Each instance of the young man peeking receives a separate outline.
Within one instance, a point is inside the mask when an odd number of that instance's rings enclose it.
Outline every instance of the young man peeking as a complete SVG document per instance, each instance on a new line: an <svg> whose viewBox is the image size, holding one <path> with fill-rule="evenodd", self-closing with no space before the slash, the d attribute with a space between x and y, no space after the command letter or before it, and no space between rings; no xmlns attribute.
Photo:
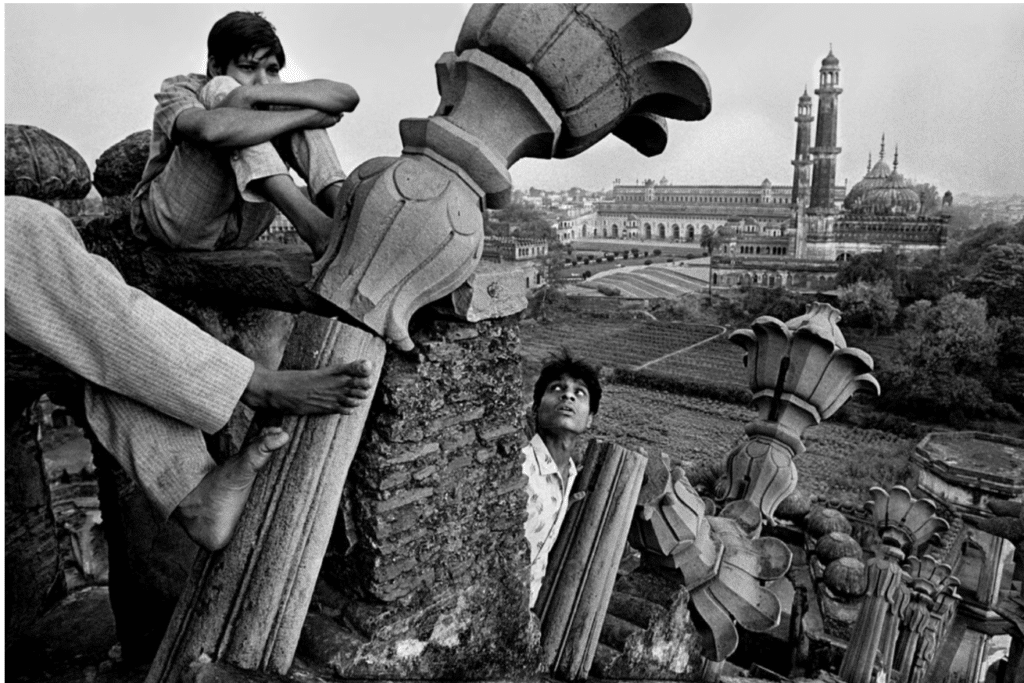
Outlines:
<svg viewBox="0 0 1024 683"><path fill-rule="evenodd" d="M530 549L530 607L534 608L546 570L549 554L557 538L569 504L569 494L578 472L573 457L582 445L585 432L589 429L598 410L602 393L597 370L589 364L572 358L566 351L543 366L535 386L533 407L536 433L524 450L523 472L527 477L526 489L528 496L525 532Z"/></svg>

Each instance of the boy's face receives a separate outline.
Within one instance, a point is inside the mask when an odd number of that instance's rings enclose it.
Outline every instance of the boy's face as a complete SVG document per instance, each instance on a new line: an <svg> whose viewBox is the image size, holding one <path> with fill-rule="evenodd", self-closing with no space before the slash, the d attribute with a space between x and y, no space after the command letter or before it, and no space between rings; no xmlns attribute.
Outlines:
<svg viewBox="0 0 1024 683"><path fill-rule="evenodd" d="M213 72L217 75L228 75L242 85L261 85L280 82L280 66L276 57L272 53L271 48L267 47L255 51L247 55L237 57L230 62L227 67L219 70L214 67Z"/></svg>
<svg viewBox="0 0 1024 683"><path fill-rule="evenodd" d="M560 379L548 384L536 409L536 422L538 431L553 432L569 432L573 434L581 434L591 427L592 421L589 390L585 383L564 374Z"/></svg>

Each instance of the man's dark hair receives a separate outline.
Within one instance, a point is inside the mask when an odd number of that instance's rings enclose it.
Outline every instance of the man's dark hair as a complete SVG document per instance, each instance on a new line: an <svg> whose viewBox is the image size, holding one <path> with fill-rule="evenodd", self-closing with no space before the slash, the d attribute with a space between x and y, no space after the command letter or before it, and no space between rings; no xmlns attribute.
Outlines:
<svg viewBox="0 0 1024 683"><path fill-rule="evenodd" d="M595 415L598 411L602 392L598 371L592 364L573 358L568 349L562 349L560 353L550 358L542 368L539 376L534 387L534 399L533 408L536 410L548 385L566 376L585 384L589 392L590 412Z"/></svg>
<svg viewBox="0 0 1024 683"><path fill-rule="evenodd" d="M207 44L209 57L213 59L214 66L218 69L226 68L232 60L243 57L263 48L269 48L271 55L276 57L280 67L285 67L285 54L274 27L260 12L235 11L228 14L216 22L209 33Z"/></svg>

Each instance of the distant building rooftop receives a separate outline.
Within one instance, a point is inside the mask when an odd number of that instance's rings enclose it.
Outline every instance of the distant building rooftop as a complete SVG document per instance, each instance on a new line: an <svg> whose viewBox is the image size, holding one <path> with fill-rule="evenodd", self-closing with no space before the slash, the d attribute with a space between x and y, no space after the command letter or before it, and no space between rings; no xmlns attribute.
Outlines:
<svg viewBox="0 0 1024 683"><path fill-rule="evenodd" d="M920 469L918 486L926 492L960 511L985 511L988 500L1016 498L1024 494L1024 440L980 432L968 431L964 432L940 432L928 434L916 447L911 459Z"/></svg>

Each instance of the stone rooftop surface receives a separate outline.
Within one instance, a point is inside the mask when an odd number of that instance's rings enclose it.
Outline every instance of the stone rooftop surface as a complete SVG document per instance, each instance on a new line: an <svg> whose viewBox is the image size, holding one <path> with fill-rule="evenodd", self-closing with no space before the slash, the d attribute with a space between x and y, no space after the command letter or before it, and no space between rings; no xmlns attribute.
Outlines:
<svg viewBox="0 0 1024 683"><path fill-rule="evenodd" d="M954 483L970 484L1015 496L1024 493L1024 440L1004 436L971 431L951 433L940 432L928 434L915 448L915 462Z"/></svg>

